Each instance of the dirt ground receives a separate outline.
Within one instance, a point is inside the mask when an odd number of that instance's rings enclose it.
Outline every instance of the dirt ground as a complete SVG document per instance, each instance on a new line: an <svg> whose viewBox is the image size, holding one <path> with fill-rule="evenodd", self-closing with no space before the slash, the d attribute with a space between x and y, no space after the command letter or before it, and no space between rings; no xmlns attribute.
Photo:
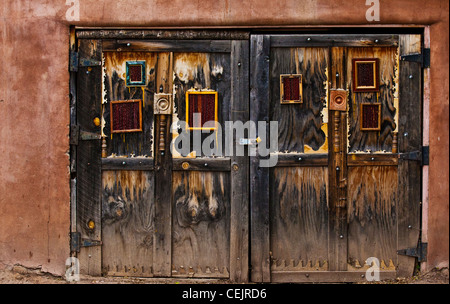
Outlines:
<svg viewBox="0 0 450 304"><path fill-rule="evenodd" d="M15 266L4 269L0 269L0 284L226 284L231 283L227 280L203 279L179 279L173 278L169 279L157 278L143 278L111 277L97 277L81 276L79 282L67 282L64 277L55 276L50 274L41 272L40 269L30 269L20 266ZM376 284L449 284L449 268L435 269L427 273L417 275L410 278L398 278L395 280L376 282Z"/></svg>

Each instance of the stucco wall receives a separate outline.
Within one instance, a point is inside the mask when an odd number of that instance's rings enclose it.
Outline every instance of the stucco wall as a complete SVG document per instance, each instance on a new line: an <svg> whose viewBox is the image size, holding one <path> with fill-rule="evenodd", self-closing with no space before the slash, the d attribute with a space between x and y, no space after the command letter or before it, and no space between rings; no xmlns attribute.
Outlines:
<svg viewBox="0 0 450 304"><path fill-rule="evenodd" d="M203 27L313 26L395 26L430 25L431 57L430 88L430 151L428 221L427 234L429 245L428 267L448 266L449 254L449 184L448 147L449 107L448 97L449 63L448 16L449 4L447 0L420 1L392 0L380 1L380 22L367 22L365 0L336 0L332 1L294 0L271 1L263 0L205 0L201 1L125 0L109 1L87 0L70 1L62 0L0 0L0 9L0 183L0 265L22 264L28 267L41 267L45 271L60 274L64 273L64 263L69 254L70 197L68 164L69 102L68 69L69 25L92 27L106 26L113 27ZM79 3L79 21L68 21L67 16L76 18L77 14L71 15L69 9L76 9L73 3Z"/></svg>

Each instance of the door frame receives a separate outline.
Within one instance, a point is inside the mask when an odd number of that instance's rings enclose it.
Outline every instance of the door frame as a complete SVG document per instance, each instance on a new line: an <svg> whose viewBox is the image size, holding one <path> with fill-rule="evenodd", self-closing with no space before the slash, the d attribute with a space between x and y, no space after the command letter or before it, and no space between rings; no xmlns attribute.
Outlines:
<svg viewBox="0 0 450 304"><path fill-rule="evenodd" d="M270 282L270 259L268 243L257 238L268 233L269 216L254 211L254 208L264 208L268 203L268 170L258 168L259 156L250 157L249 163L238 159L232 159L231 164L243 169L230 174L237 179L246 178L250 183L236 184L236 192L242 212L232 213L232 220L237 225L231 225L233 240L230 240L230 280L237 282ZM242 42L240 46L241 61L235 62L232 66L243 63L251 73L261 78L268 76L268 65L255 66L248 61L266 56L270 36L258 33L250 35L252 30L212 30L208 29L192 30L159 30L146 29L142 30L80 29L72 26L70 34L70 63L74 60L73 54L78 53L78 39L173 39L197 39L238 40ZM71 141L70 156L71 190L70 209L71 255L92 262L86 263L82 261L81 265L90 265L81 272L92 275L101 275L101 263L95 262L101 254L98 246L86 247L90 252L86 255L78 253L83 247L82 240L77 237L77 218L76 213L79 196L77 192L77 146ZM266 109L259 109L257 115L249 113L250 105L254 105L255 99L265 100L262 84L257 82L257 78L247 78L247 81L240 82L233 99L233 114L237 119L244 120L267 117ZM420 229L408 229L412 223L421 228L420 216L421 207L414 204L414 213L411 219L406 217L402 225L405 236L402 248L416 246ZM311 274L310 278L300 280L297 276L291 279L295 281L354 281L360 279L359 275L346 272L344 274ZM77 93L77 71L72 70L72 63L70 69L70 113L71 127L77 123L76 105L79 97ZM308 46L340 45L338 40L329 39L330 35L304 34L295 34ZM422 144L420 140L406 138L399 142L399 148L405 152L420 149ZM422 72L417 70L416 63L400 62L404 69L414 69L418 77L414 79L420 91L419 98L422 99ZM422 201L420 196L422 184L411 192L404 188L402 193L409 196L414 201ZM398 134L410 127L422 134L422 124L400 125ZM412 29L398 29L397 32L418 34L424 31ZM385 34L364 34L353 35L360 37L378 37ZM262 43L262 48L254 48L252 42L255 39ZM405 167L418 165L413 161L403 161ZM237 69L239 77L247 77L243 69ZM412 113L422 121L422 107L418 113ZM398 271L398 274L409 273L410 269ZM250 179L256 172L259 179ZM241 195L246 191L250 192L248 197ZM407 211L409 206L405 204L402 210ZM378 31L369 27L368 32ZM429 92L425 90L427 101ZM378 30L385 33L386 29ZM407 260L411 257L401 257ZM313 36L315 41L309 40ZM316 40L316 36L323 39ZM406 49L404 55L409 54ZM257 207L255 201L260 202ZM373 44L375 40L368 41ZM333 31L333 27L327 29Z"/></svg>

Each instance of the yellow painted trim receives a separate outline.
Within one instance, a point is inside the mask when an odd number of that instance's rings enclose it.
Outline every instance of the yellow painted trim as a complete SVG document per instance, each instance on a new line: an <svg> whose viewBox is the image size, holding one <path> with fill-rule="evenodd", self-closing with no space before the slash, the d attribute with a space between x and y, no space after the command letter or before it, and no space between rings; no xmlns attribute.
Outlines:
<svg viewBox="0 0 450 304"><path fill-rule="evenodd" d="M186 123L189 127L188 126L188 130L215 130L217 129L218 117L218 92L216 91L197 91L189 90L187 91L186 92L186 112ZM213 94L215 98L215 109L214 118L216 126L214 127L190 127L189 124L189 95L191 94L202 95Z"/></svg>

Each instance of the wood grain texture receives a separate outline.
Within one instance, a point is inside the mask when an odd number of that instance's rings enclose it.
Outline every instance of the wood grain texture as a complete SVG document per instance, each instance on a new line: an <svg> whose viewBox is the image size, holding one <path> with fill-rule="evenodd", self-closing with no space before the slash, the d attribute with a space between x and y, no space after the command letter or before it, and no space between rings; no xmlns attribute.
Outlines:
<svg viewBox="0 0 450 304"><path fill-rule="evenodd" d="M101 240L101 170L100 172L101 145L100 140L91 140L87 141L79 141L77 149L77 178L76 213L77 231L81 233L81 238L96 240ZM77 94L76 117L80 130L100 134L100 128L93 123L94 117L101 117L101 66L96 67L80 67L77 76ZM97 275L101 275L101 250L99 246L81 248L82 249L78 256L80 260L81 270L81 274ZM97 40L80 40L78 47L80 59L86 59L101 60L101 42ZM95 229L88 229L88 223L91 220L97 223Z"/></svg>
<svg viewBox="0 0 450 304"><path fill-rule="evenodd" d="M398 48L375 48L348 48L346 52L347 56L346 65L347 73L347 85L350 89L349 96L348 125L348 152L378 152L376 151L392 152L393 131L396 130L396 110L395 103L396 87L395 80L396 76ZM379 92L353 92L352 72L352 58L379 58L380 83ZM381 102L381 131L360 131L361 122L360 103L367 103L371 104Z"/></svg>
<svg viewBox="0 0 450 304"><path fill-rule="evenodd" d="M103 171L102 176L102 273L108 275L135 276L146 277L153 276L153 241L154 219L154 173L141 171Z"/></svg>
<svg viewBox="0 0 450 304"><path fill-rule="evenodd" d="M260 167L260 155L250 156L250 225L251 229L250 236L251 249L250 250L251 280L254 282L270 282L270 264L269 225L269 168ZM250 75L253 75L250 79L250 120L256 123L259 121L269 121L269 75L270 71L269 67L270 55L270 36L266 35L252 35L250 43Z"/></svg>
<svg viewBox="0 0 450 304"><path fill-rule="evenodd" d="M323 118L322 112L327 103L327 93L326 89L328 57L328 49L324 48L272 48L270 56L270 119L279 123L279 137L278 148L280 152L304 152L304 146L306 145L314 151L319 150L325 143L327 139L327 134L322 130ZM303 103L299 104L280 104L280 74L302 74L303 88Z"/></svg>
<svg viewBox="0 0 450 304"><path fill-rule="evenodd" d="M169 41L155 40L103 40L104 47L104 51L114 51L119 52L124 51L129 52L134 51L169 52L230 52L231 48L231 41L227 40L173 40Z"/></svg>
<svg viewBox="0 0 450 304"><path fill-rule="evenodd" d="M154 126L153 107L153 103L154 93L157 92L156 81L158 74L158 54L149 52L104 52L104 77L103 81L104 97L104 111L103 116L104 122L103 133L106 137L107 151L107 156L141 156L152 157L153 151L153 130ZM134 100L142 100L142 132L138 132L115 134L111 134L110 108L108 104L112 101L125 100ZM130 87L126 86L126 71L125 67L127 61L145 61L146 65L146 85L141 87Z"/></svg>
<svg viewBox="0 0 450 304"><path fill-rule="evenodd" d="M247 151L246 156L236 156L234 152L231 161L231 171L230 176L231 190L230 197L231 201L230 228L230 280L237 283L249 281L249 185L249 160ZM230 117L232 121L240 121L245 122L249 120L249 47L249 41L232 41L231 65L231 86ZM234 134L234 140L235 144L239 139Z"/></svg>
<svg viewBox="0 0 450 304"><path fill-rule="evenodd" d="M230 57L230 53L175 53L173 66L174 72L174 114L173 116L174 122L182 121L186 121L186 91L193 89L202 90L212 90L218 92L218 122L222 127L225 121L230 120L230 106L229 102L231 98L231 80ZM194 132L197 132L201 138L202 144L206 137L213 136L212 133L203 133L200 131L192 131L189 133L191 146L193 152ZM179 123L174 132L173 138L176 138L181 131L181 126ZM195 157L206 156L200 151L195 151ZM220 143L223 147L225 139L224 135Z"/></svg>
<svg viewBox="0 0 450 304"><path fill-rule="evenodd" d="M397 182L398 177L396 166L362 166L349 168L348 175L348 262L353 268L358 264L362 266L369 257L374 257L388 264L390 260L396 265L397 259L396 251L397 245L397 227L398 205L399 200Z"/></svg>
<svg viewBox="0 0 450 304"><path fill-rule="evenodd" d="M288 261L293 260L297 263L302 259L305 263L311 260L313 265L319 262L321 266L328 260L328 228L328 167L290 167L288 168L276 168L271 170L270 209L270 246L274 262L283 260Z"/></svg>
<svg viewBox="0 0 450 304"><path fill-rule="evenodd" d="M400 61L399 94L399 126L398 147L399 153L404 153L421 150L422 142L422 70L420 64L412 62ZM420 237L420 230L421 220L420 216L422 207L421 204L421 166L419 162L407 160L399 160L398 174L399 196L400 197L398 211L399 216L398 225L398 250L402 250L408 248L416 248ZM417 52L420 47L420 36L416 35L402 35L400 39L400 55L405 55ZM398 276L410 276L414 273L414 269L416 262L416 258L398 255Z"/></svg>
<svg viewBox="0 0 450 304"><path fill-rule="evenodd" d="M170 195L172 186L172 155L170 147L170 128L173 116L164 114L155 116L155 128L154 132L155 136L154 147L155 169L155 226L153 238L154 245L153 262L154 275L157 276L167 277L171 275L171 270L172 266L171 262L172 252L171 240L172 232L172 195ZM170 93L173 85L173 53L159 53L158 56L157 74L155 79L156 87L160 93Z"/></svg>
<svg viewBox="0 0 450 304"><path fill-rule="evenodd" d="M209 277L205 270L208 266L211 270L217 268L222 272L224 277L229 276L230 250L230 178L229 173L221 172L173 172L173 195L172 246L172 275L175 271L180 275L179 269L182 265L186 269L190 267L203 270L204 276ZM197 271L199 277L203 275Z"/></svg>

